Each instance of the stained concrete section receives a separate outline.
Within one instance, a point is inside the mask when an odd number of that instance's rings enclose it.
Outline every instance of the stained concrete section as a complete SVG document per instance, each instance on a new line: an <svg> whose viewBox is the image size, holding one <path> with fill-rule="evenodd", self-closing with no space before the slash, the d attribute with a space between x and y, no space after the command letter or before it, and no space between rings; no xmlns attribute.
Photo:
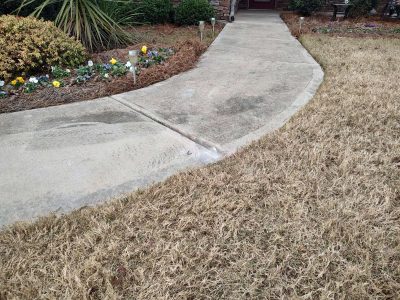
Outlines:
<svg viewBox="0 0 400 300"><path fill-rule="evenodd" d="M276 12L256 11L245 11L238 14L234 23L228 24L203 57L196 68L186 73L144 89L113 96L113 98L165 124L185 135L194 139L200 137L206 146L213 145L222 152L230 153L254 139L279 127L309 99L322 81L323 73L320 67L291 34Z"/></svg>
<svg viewBox="0 0 400 300"><path fill-rule="evenodd" d="M179 170L213 161L217 158L216 154L185 138L173 131L137 113L117 102L108 98L43 109L0 115L0 181L0 226L19 220L27 220L53 212L66 212L76 208L106 200L163 179Z"/></svg>

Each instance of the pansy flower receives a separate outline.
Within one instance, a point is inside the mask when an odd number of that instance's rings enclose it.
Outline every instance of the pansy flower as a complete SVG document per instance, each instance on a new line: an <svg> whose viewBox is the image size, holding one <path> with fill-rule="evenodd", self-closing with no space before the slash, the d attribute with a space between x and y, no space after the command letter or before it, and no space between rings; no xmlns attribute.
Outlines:
<svg viewBox="0 0 400 300"><path fill-rule="evenodd" d="M57 88L59 88L61 84L60 82L55 80L55 81L52 82L52 85Z"/></svg>

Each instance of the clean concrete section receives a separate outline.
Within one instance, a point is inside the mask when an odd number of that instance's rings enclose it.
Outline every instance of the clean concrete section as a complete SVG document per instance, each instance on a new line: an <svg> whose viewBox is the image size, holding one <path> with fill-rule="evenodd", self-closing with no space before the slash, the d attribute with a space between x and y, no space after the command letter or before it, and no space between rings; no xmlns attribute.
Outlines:
<svg viewBox="0 0 400 300"><path fill-rule="evenodd" d="M218 159L266 133L279 127L300 107L309 100L322 80L323 73L318 65L292 36L277 14L272 12L247 12L238 14L236 23L228 24L200 61L197 68L147 88L97 100L43 109L0 115L0 226L19 220L27 220L52 212L66 212L85 205L94 204L161 180L180 170L209 163Z"/></svg>

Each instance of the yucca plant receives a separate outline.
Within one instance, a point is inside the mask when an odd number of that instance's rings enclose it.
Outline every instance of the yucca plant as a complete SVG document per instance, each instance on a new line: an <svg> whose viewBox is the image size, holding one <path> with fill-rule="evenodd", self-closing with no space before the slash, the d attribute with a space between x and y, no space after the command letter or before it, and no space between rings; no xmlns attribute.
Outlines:
<svg viewBox="0 0 400 300"><path fill-rule="evenodd" d="M115 5L126 5L132 1L128 0L45 0L38 3L32 14L35 17L41 17L42 13L47 7L56 5L58 10L54 20L56 26L68 34L75 37L83 43L88 50L95 51L117 46L127 45L135 40L134 36L123 29L121 25L126 23L131 18L128 14L127 17L122 19L123 22L115 20L112 16L115 14ZM26 6L37 3L37 0L23 0L19 10Z"/></svg>

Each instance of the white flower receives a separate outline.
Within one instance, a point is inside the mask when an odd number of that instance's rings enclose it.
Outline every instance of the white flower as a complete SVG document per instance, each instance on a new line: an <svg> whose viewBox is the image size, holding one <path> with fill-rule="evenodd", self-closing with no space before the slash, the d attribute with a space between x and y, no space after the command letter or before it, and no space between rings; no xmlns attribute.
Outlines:
<svg viewBox="0 0 400 300"><path fill-rule="evenodd" d="M109 78L109 74L107 73L105 74L104 75L105 78Z"/></svg>
<svg viewBox="0 0 400 300"><path fill-rule="evenodd" d="M30 77L29 80L30 84L31 83L37 84L38 83L38 79L35 77Z"/></svg>
<svg viewBox="0 0 400 300"><path fill-rule="evenodd" d="M127 67L125 68L130 68L132 66L131 62L128 61L125 66Z"/></svg>
<svg viewBox="0 0 400 300"><path fill-rule="evenodd" d="M0 80L0 87L3 87L5 85L5 81Z"/></svg>
<svg viewBox="0 0 400 300"><path fill-rule="evenodd" d="M54 72L55 68L54 66L51 66L51 72Z"/></svg>
<svg viewBox="0 0 400 300"><path fill-rule="evenodd" d="M92 60L90 60L89 59L88 64L89 67L93 67L93 65L94 65Z"/></svg>
<svg viewBox="0 0 400 300"><path fill-rule="evenodd" d="M70 69L66 69L66 72L69 73L71 72Z"/></svg>
<svg viewBox="0 0 400 300"><path fill-rule="evenodd" d="M135 69L134 67L130 67L129 70L130 72L134 73Z"/></svg>

